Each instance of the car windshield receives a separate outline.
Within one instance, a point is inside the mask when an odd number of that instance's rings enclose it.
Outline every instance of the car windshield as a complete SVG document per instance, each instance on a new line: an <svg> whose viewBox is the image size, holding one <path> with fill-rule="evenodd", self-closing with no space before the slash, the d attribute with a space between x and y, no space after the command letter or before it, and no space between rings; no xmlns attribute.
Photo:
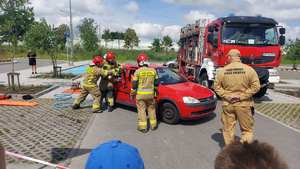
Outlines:
<svg viewBox="0 0 300 169"><path fill-rule="evenodd" d="M277 46L278 44L278 40L276 26L272 25L254 24L227 24L223 26L222 25L221 42L222 44L233 45L238 45L257 46Z"/></svg>
<svg viewBox="0 0 300 169"><path fill-rule="evenodd" d="M189 81L187 80L181 75L173 70L172 70L168 68L156 68L157 73L159 77L160 83L160 84L165 85L175 84L187 82Z"/></svg>

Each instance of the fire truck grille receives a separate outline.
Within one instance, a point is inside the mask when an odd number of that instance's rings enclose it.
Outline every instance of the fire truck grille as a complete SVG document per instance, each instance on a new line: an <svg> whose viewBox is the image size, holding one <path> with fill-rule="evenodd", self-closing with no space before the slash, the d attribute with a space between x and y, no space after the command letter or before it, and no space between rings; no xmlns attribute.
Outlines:
<svg viewBox="0 0 300 169"><path fill-rule="evenodd" d="M241 57L241 62L245 64L263 64L267 63L272 62L277 58L274 57L257 57L252 60L251 61L249 57Z"/></svg>

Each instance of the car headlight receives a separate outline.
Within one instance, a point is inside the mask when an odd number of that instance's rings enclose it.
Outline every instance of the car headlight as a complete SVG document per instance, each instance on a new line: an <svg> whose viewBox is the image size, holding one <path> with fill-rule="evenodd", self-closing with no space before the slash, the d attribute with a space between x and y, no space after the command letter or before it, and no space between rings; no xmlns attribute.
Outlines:
<svg viewBox="0 0 300 169"><path fill-rule="evenodd" d="M186 103L199 103L201 102L197 99L192 97L183 97L183 102Z"/></svg>

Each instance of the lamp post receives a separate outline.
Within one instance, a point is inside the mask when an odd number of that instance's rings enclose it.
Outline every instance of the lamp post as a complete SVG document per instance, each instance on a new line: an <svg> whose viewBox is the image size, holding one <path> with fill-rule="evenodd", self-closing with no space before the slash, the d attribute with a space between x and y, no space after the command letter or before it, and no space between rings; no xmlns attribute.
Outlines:
<svg viewBox="0 0 300 169"><path fill-rule="evenodd" d="M72 20L72 15L71 4L71 0L69 0L70 12L70 39L71 53L71 64L73 67L73 35Z"/></svg>
<svg viewBox="0 0 300 169"><path fill-rule="evenodd" d="M69 0L69 4L70 10L69 12L61 10L59 11L64 12L66 12L70 14L70 40L71 54L71 61L70 65L73 65L73 32L72 21L72 17L71 4L71 0Z"/></svg>

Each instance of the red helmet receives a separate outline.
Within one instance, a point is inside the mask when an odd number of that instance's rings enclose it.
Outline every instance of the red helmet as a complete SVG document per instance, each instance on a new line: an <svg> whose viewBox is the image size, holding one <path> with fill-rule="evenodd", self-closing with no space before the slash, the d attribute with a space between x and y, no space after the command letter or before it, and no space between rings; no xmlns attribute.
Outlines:
<svg viewBox="0 0 300 169"><path fill-rule="evenodd" d="M144 54L140 54L142 55L139 55L137 59L137 63L141 66L145 65L143 64L146 63L147 64L148 63L148 59L146 55Z"/></svg>
<svg viewBox="0 0 300 169"><path fill-rule="evenodd" d="M103 63L103 59L99 56L98 56L94 57L94 58L92 62L96 65L98 66Z"/></svg>
<svg viewBox="0 0 300 169"><path fill-rule="evenodd" d="M115 61L115 57L113 53L112 52L108 52L106 56L106 60L110 62L114 62Z"/></svg>

